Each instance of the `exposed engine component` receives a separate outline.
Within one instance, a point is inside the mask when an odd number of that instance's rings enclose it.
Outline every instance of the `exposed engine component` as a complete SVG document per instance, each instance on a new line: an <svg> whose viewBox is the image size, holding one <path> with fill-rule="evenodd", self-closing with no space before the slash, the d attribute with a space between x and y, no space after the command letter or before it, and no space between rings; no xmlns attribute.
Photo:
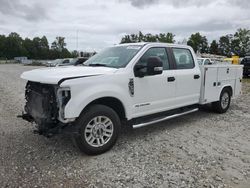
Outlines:
<svg viewBox="0 0 250 188"><path fill-rule="evenodd" d="M23 114L24 119L29 120L33 120L37 125L39 134L43 134L45 133L50 129L52 129L56 127L58 122L57 118L58 116L58 109L56 97L56 91L58 86L54 85L45 84L34 82L29 82L31 81L27 82L25 96L26 101L25 110L26 114Z"/></svg>

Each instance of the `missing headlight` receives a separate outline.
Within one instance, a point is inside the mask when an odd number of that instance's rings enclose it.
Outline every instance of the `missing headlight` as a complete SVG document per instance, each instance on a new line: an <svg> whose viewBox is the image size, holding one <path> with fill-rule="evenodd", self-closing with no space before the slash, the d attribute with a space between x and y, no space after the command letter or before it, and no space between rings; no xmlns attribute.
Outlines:
<svg viewBox="0 0 250 188"><path fill-rule="evenodd" d="M71 97L71 95L70 88L59 88L57 91L58 106L59 110L59 120L63 122L64 120L64 109Z"/></svg>

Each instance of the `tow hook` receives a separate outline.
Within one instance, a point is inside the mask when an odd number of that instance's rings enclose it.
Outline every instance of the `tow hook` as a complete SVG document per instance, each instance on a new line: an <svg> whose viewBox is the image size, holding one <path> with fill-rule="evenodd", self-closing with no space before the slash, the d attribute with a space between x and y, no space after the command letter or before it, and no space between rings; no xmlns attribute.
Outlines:
<svg viewBox="0 0 250 188"><path fill-rule="evenodd" d="M21 118L29 122L33 122L35 120L32 118L33 117L28 114L21 113L23 114L21 115L17 115L17 118Z"/></svg>

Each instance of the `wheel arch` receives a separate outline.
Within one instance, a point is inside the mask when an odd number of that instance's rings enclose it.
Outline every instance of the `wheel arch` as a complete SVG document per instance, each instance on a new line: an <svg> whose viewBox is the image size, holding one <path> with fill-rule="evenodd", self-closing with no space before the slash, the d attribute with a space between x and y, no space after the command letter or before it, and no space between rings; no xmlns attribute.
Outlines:
<svg viewBox="0 0 250 188"><path fill-rule="evenodd" d="M226 89L227 90L229 90L230 94L231 98L232 97L234 93L233 92L232 86L231 85L228 85L224 86L221 90L221 92Z"/></svg>
<svg viewBox="0 0 250 188"><path fill-rule="evenodd" d="M88 103L84 109L81 111L83 111L90 106L95 104L99 104L107 106L113 109L118 115L121 120L126 120L126 113L125 108L122 102L118 99L114 97L102 97L97 99L96 99Z"/></svg>
<svg viewBox="0 0 250 188"><path fill-rule="evenodd" d="M82 111L83 112L86 108L86 107L92 104L97 104L97 103L105 105L111 107L111 108L116 110L119 116L122 119L126 118L129 119L131 111L130 108L130 104L131 100L127 92L124 91L123 87L116 85L112 84L112 85L107 84L103 84L101 87L99 84L88 88L89 89L82 89L79 87L72 87L72 93L71 98L65 107L64 113L66 119L71 118L78 118Z"/></svg>

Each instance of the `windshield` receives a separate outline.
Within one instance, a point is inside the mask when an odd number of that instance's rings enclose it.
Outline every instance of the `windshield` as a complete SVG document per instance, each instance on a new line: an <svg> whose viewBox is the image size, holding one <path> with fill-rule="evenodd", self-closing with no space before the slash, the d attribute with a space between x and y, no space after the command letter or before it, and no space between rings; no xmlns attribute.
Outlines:
<svg viewBox="0 0 250 188"><path fill-rule="evenodd" d="M130 45L128 46L122 46L112 47L105 49L99 53L95 55L85 62L84 65L93 66L101 66L117 68L121 68L126 67L126 66L129 62L137 53L140 49L141 49L142 45Z"/></svg>

